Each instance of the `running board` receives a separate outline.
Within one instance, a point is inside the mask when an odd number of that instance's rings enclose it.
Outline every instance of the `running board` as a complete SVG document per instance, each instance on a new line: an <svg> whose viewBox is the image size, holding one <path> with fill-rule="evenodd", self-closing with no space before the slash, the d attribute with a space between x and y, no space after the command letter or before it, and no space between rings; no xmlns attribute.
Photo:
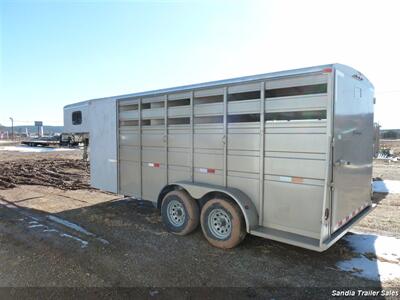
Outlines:
<svg viewBox="0 0 400 300"><path fill-rule="evenodd" d="M308 237L280 230L265 227L261 226L257 226L249 232L253 235L273 240L284 243L301 247L320 252L324 250L320 246L320 240L318 239Z"/></svg>
<svg viewBox="0 0 400 300"><path fill-rule="evenodd" d="M321 243L319 239L304 236L297 234L284 231L261 226L257 226L253 228L250 232L250 234L288 244L297 246L316 251L321 252L326 250L347 233L350 229L353 226L361 220L375 208L375 204L367 207L361 212L352 219L345 225L341 228L332 234L329 239L326 240Z"/></svg>

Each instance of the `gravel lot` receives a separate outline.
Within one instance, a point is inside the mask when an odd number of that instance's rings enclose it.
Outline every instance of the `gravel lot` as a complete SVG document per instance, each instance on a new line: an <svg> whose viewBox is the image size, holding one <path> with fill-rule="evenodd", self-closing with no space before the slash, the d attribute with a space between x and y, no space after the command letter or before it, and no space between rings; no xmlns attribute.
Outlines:
<svg viewBox="0 0 400 300"><path fill-rule="evenodd" d="M241 296L249 297L268 296L267 291L256 288L285 287L288 292L293 288L327 287L331 288L362 287L374 288L400 286L400 281L378 282L356 277L352 273L339 271L336 266L337 261L355 256L343 239L325 252L318 253L272 241L250 236L237 248L230 250L215 249L207 243L199 229L189 236L181 237L165 232L158 211L147 202L134 200L88 188L88 177L86 163L78 161L81 151L74 151L51 153L28 153L0 152L0 179L16 186L1 186L0 195L0 286L5 287L158 287L151 296L171 292L161 289L171 287L248 287L253 288ZM400 195L374 194L374 200L378 207L354 229L358 231L400 237L400 223L399 219ZM400 163L387 164L377 161L374 175L386 179L400 179ZM27 176L20 173L23 168L29 172L29 166L34 167L35 175L27 181ZM326 296L327 290L313 289L314 293ZM79 190L73 187L71 177L79 183ZM176 290L170 296L181 295L185 290ZM48 170L46 177L41 176L41 170ZM9 175L14 168L16 175Z"/></svg>

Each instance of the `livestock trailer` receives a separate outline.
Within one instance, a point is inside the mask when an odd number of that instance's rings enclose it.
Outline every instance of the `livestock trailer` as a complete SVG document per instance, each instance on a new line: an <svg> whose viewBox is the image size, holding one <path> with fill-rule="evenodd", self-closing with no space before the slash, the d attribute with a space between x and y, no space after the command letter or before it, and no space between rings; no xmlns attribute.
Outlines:
<svg viewBox="0 0 400 300"><path fill-rule="evenodd" d="M65 131L71 133L89 133L91 164L91 183L93 187L150 201L161 210L162 219L169 231L181 235L188 234L200 224L205 237L212 245L223 248L231 248L241 242L246 233L318 251L324 251L344 235L351 227L371 211L371 187L374 127L373 123L374 87L363 74L345 65L331 64L326 65L211 82L85 101L64 107Z"/></svg>

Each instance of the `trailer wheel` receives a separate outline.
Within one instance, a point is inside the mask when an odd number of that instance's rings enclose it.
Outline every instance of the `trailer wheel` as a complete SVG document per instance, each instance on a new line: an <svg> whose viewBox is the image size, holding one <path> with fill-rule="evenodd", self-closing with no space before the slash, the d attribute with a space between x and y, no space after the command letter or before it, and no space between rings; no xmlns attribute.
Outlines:
<svg viewBox="0 0 400 300"><path fill-rule="evenodd" d="M216 247L224 249L229 249L238 245L244 238L246 234L244 218L238 206L230 201L221 199L211 199L206 203L202 209L200 218L203 234L210 244Z"/></svg>
<svg viewBox="0 0 400 300"><path fill-rule="evenodd" d="M161 214L163 222L167 229L171 232L178 235L186 235L193 231L197 227L199 223L199 207L197 203L188 193L184 191L180 191L176 190L170 192L163 198L161 208Z"/></svg>

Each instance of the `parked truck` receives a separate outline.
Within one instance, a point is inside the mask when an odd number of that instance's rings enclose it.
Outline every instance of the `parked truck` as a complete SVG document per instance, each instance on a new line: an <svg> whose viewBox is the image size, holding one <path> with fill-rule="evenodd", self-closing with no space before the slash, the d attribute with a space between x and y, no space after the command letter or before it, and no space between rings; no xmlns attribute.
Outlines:
<svg viewBox="0 0 400 300"><path fill-rule="evenodd" d="M43 136L41 137L32 138L25 140L21 141L21 144L33 147L41 146L42 147L52 147L59 146L60 142L60 137L58 136Z"/></svg>
<svg viewBox="0 0 400 300"><path fill-rule="evenodd" d="M355 69L339 64L320 66L258 75L84 101L63 107L65 132L89 134L91 162L91 185L96 188L150 201L161 210L162 220L169 231L179 235L189 234L200 225L206 239L215 247L230 248L240 244L246 233L318 251L324 251L336 242L356 223L371 211L371 186L374 130L373 119L374 88L367 78Z"/></svg>

